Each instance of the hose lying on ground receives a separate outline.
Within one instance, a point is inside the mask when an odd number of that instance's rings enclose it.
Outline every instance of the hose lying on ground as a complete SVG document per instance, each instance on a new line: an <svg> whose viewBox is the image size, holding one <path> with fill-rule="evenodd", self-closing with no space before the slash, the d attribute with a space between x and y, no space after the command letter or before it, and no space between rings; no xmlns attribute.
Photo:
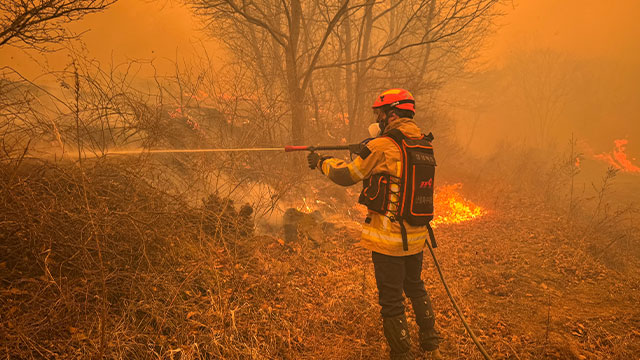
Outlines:
<svg viewBox="0 0 640 360"><path fill-rule="evenodd" d="M448 286L445 280L431 244L429 240L425 241L431 254L435 265L440 277L442 283L452 304L461 320L465 328L472 339L474 343L486 360L494 360L486 351L470 327L467 321L452 295Z"/></svg>

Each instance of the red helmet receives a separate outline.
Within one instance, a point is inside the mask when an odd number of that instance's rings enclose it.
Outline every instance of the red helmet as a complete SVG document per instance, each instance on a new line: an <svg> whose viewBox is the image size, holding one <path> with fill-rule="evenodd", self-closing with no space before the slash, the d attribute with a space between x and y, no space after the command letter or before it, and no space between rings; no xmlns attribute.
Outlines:
<svg viewBox="0 0 640 360"><path fill-rule="evenodd" d="M373 109L387 106L390 108L394 108L406 110L409 110L415 113L415 102L414 98L410 92L404 89L398 88L394 88L385 91L377 97L372 107Z"/></svg>

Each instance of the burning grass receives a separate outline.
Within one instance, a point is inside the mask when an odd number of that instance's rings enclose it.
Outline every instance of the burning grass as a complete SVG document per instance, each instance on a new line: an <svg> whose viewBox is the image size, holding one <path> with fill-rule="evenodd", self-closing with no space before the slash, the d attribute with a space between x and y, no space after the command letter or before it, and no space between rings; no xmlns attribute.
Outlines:
<svg viewBox="0 0 640 360"><path fill-rule="evenodd" d="M626 146L628 143L628 139L620 139L618 140L614 140L615 148L609 153L595 154L594 158L605 162L614 168L621 171L625 172L636 173L640 173L640 167L631 162L637 160L634 158L630 159L626 152Z"/></svg>
<svg viewBox="0 0 640 360"><path fill-rule="evenodd" d="M433 227L446 224L457 224L477 218L486 214L487 210L479 206L464 198L460 193L462 186L461 182L450 185L443 185L436 188L434 199L434 210L436 215L431 223Z"/></svg>

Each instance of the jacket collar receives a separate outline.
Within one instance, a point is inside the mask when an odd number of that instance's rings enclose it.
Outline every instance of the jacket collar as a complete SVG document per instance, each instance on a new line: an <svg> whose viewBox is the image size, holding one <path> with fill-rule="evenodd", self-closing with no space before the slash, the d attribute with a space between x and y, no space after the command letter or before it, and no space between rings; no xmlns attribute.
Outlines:
<svg viewBox="0 0 640 360"><path fill-rule="evenodd" d="M420 137L422 133L421 129L417 125L413 119L409 118L399 118L394 121L386 126L383 135L388 133L391 129L397 129L401 131L405 136L410 137Z"/></svg>

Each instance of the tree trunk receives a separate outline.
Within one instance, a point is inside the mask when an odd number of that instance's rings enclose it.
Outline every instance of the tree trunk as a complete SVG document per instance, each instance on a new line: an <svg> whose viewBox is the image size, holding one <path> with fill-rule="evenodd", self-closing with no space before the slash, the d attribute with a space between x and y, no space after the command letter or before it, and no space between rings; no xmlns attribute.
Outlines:
<svg viewBox="0 0 640 360"><path fill-rule="evenodd" d="M354 125L356 116L355 111L354 93L353 84L353 74L354 76L353 64L348 64L345 68L345 82L346 90L347 112L347 117L349 121L348 132L348 141L352 142L355 134ZM345 62L348 63L352 61L352 38L350 17L346 16L344 21L345 43Z"/></svg>
<svg viewBox="0 0 640 360"><path fill-rule="evenodd" d="M361 109L361 104L365 103L364 95L362 90L366 84L367 68L369 62L358 62L356 68L357 74L355 88L354 118L353 119L353 135L355 136L357 127L360 123L359 119L359 115L365 113L365 111ZM375 0L367 0L364 17L364 27L359 58L364 59L368 57L369 47L371 39L371 34L373 22L372 12Z"/></svg>
<svg viewBox="0 0 640 360"><path fill-rule="evenodd" d="M427 43L425 47L425 53L421 63L419 75L415 79L411 86L410 91L414 91L419 89L421 84L424 80L424 78L428 71L428 67L431 53L431 43ZM435 14L435 10L436 0L431 0L429 10L426 26L427 31L430 31L433 21ZM428 34L429 38L431 38L431 34Z"/></svg>
<svg viewBox="0 0 640 360"><path fill-rule="evenodd" d="M306 117L304 105L304 96L303 91L299 88L294 89L290 89L290 92L292 92L291 111L292 119L291 133L292 137L292 144L297 145L304 145L304 130L306 122Z"/></svg>
<svg viewBox="0 0 640 360"><path fill-rule="evenodd" d="M390 0L390 6L391 10L389 13L389 38L394 39L397 35L398 30L397 27L397 7L398 0ZM394 42L390 47L390 51L393 52L397 50L398 46L398 42Z"/></svg>
<svg viewBox="0 0 640 360"><path fill-rule="evenodd" d="M300 0L291 0L291 10L289 28L289 41L286 48L286 61L287 83L290 105L291 119L291 136L292 144L297 145L304 145L304 129L306 122L306 118L304 104L304 92L301 87L300 80L300 73L299 65L297 61L299 37L301 28L302 8Z"/></svg>

